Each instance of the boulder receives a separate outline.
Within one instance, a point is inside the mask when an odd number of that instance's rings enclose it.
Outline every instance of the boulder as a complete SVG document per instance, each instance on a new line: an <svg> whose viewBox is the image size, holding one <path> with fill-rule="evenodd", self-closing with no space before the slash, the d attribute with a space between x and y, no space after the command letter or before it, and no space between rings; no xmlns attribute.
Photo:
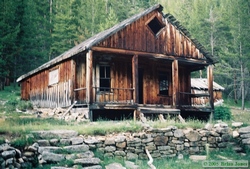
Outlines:
<svg viewBox="0 0 250 169"><path fill-rule="evenodd" d="M84 144L80 145L78 145L66 146L62 148L64 149L71 152L85 152L89 150L89 146Z"/></svg>
<svg viewBox="0 0 250 169"><path fill-rule="evenodd" d="M105 149L106 152L114 152L116 149L116 147L114 146L106 146Z"/></svg>
<svg viewBox="0 0 250 169"><path fill-rule="evenodd" d="M240 127L244 124L241 122L233 122L232 125L234 127Z"/></svg>
<svg viewBox="0 0 250 169"><path fill-rule="evenodd" d="M184 134L182 130L180 129L178 129L174 131L174 137L175 137L179 138L184 136Z"/></svg>
<svg viewBox="0 0 250 169"><path fill-rule="evenodd" d="M190 158L188 159L190 159L194 161L202 161L206 160L206 156L202 155L192 155L188 157Z"/></svg>
<svg viewBox="0 0 250 169"><path fill-rule="evenodd" d="M139 169L139 166L137 165L134 164L136 163L129 161L125 161L125 167L128 169Z"/></svg>
<svg viewBox="0 0 250 169"><path fill-rule="evenodd" d="M48 152L43 152L42 155L42 159L48 162L53 162L51 163L57 162L61 162L59 161L65 160L65 156L61 154L57 154Z"/></svg>
<svg viewBox="0 0 250 169"><path fill-rule="evenodd" d="M83 138L78 136L79 137L74 137L70 139L71 144L74 145L78 145L83 143Z"/></svg>
<svg viewBox="0 0 250 169"><path fill-rule="evenodd" d="M138 159L138 155L133 153L127 153L127 160L137 160Z"/></svg>
<svg viewBox="0 0 250 169"><path fill-rule="evenodd" d="M250 138L245 138L247 139L242 139L242 144L250 144Z"/></svg>
<svg viewBox="0 0 250 169"><path fill-rule="evenodd" d="M158 146L162 146L166 145L168 141L168 137L164 136L158 136L154 138L155 145Z"/></svg>
<svg viewBox="0 0 250 169"><path fill-rule="evenodd" d="M76 137L78 134L79 133L73 130L50 130L48 131L34 131L32 132L33 134L39 136L37 137L45 139L48 138L69 138L67 139L74 137Z"/></svg>
<svg viewBox="0 0 250 169"><path fill-rule="evenodd" d="M191 131L187 133L185 134L187 135L185 135L188 140L192 142L197 141L199 141L201 138L200 134L196 131Z"/></svg>
<svg viewBox="0 0 250 169"><path fill-rule="evenodd" d="M245 134L250 133L250 126L246 126L248 127L243 127L238 130L239 134Z"/></svg>
<svg viewBox="0 0 250 169"><path fill-rule="evenodd" d="M87 165L95 165L100 163L102 161L98 158L82 158L80 159L76 159L74 160L74 164L79 164L84 166Z"/></svg>
<svg viewBox="0 0 250 169"><path fill-rule="evenodd" d="M106 166L105 165L105 169L127 169L124 167L119 163L112 163L110 164Z"/></svg>

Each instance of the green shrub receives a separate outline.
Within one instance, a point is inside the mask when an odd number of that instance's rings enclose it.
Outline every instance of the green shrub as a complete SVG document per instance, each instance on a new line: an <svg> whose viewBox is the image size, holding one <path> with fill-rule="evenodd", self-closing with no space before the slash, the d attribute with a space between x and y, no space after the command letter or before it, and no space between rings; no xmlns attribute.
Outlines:
<svg viewBox="0 0 250 169"><path fill-rule="evenodd" d="M10 145L14 147L22 150L24 147L30 145L34 143L34 138L32 137L27 137L23 136L21 137L16 139L12 141L11 141Z"/></svg>
<svg viewBox="0 0 250 169"><path fill-rule="evenodd" d="M215 107L214 114L214 120L231 120L232 116L232 114L229 108L224 106L217 106L219 107Z"/></svg>

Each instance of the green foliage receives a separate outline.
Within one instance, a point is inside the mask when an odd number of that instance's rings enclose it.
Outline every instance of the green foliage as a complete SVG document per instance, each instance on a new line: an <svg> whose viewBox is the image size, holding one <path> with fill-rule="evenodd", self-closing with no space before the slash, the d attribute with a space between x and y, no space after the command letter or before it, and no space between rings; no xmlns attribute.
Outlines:
<svg viewBox="0 0 250 169"><path fill-rule="evenodd" d="M23 150L25 146L26 146L30 145L34 143L34 138L32 137L20 136L22 137L17 138L14 140L12 140L10 144L12 145L10 146L12 146L19 149Z"/></svg>
<svg viewBox="0 0 250 169"><path fill-rule="evenodd" d="M214 114L214 119L217 120L231 120L232 116L232 114L229 108L224 106L217 106L219 107L215 107Z"/></svg>

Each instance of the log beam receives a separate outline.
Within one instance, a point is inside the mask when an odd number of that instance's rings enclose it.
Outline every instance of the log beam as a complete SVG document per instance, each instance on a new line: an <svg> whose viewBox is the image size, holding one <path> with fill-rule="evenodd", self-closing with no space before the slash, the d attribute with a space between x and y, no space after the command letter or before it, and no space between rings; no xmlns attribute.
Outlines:
<svg viewBox="0 0 250 169"><path fill-rule="evenodd" d="M213 66L211 65L210 64L207 68L207 74L208 88L209 96L210 94L209 100L212 111L211 113L210 120L214 119L213 118L214 104L213 89Z"/></svg>
<svg viewBox="0 0 250 169"><path fill-rule="evenodd" d="M93 90L92 85L93 67L93 54L92 50L89 50L86 54L86 99L88 104L91 104L92 102L92 97L93 99L92 95L93 91L92 93Z"/></svg>
<svg viewBox="0 0 250 169"><path fill-rule="evenodd" d="M173 102L173 106L175 107L179 105L179 77L178 64L178 60L174 60L172 63L172 77L173 93L172 98Z"/></svg>

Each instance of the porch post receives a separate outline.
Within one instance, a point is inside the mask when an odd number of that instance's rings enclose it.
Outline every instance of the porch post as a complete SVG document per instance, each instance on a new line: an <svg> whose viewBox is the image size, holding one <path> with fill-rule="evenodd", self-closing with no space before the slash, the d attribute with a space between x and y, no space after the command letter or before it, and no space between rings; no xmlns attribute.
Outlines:
<svg viewBox="0 0 250 169"><path fill-rule="evenodd" d="M93 99L92 95L93 91L92 93L93 90L92 85L92 77L93 71L92 73L93 67L93 54L92 50L89 50L86 54L86 100L88 104L91 104L92 102L92 97Z"/></svg>
<svg viewBox="0 0 250 169"><path fill-rule="evenodd" d="M133 95L134 103L139 103L139 97L138 99L139 94L139 90L138 75L138 55L134 55L132 59L132 75L133 87L134 91L133 89ZM139 112L136 110L138 109L134 110L134 119L135 121L138 116L139 118Z"/></svg>
<svg viewBox="0 0 250 169"><path fill-rule="evenodd" d="M179 105L179 80L178 73L179 75L178 66L178 60L174 60L172 63L172 79L173 91L172 98L173 102L173 106L175 107Z"/></svg>
<svg viewBox="0 0 250 169"><path fill-rule="evenodd" d="M139 101L139 97L138 99L139 92L138 87L139 89L138 80L138 55L134 55L132 59L132 70L133 90L134 88L133 93L133 95L134 103L138 103Z"/></svg>
<svg viewBox="0 0 250 169"><path fill-rule="evenodd" d="M210 116L210 120L214 119L213 118L214 104L213 89L213 66L211 65L210 64L207 68L207 76L208 86L208 90L210 97L209 99L210 105L212 109L211 115Z"/></svg>

